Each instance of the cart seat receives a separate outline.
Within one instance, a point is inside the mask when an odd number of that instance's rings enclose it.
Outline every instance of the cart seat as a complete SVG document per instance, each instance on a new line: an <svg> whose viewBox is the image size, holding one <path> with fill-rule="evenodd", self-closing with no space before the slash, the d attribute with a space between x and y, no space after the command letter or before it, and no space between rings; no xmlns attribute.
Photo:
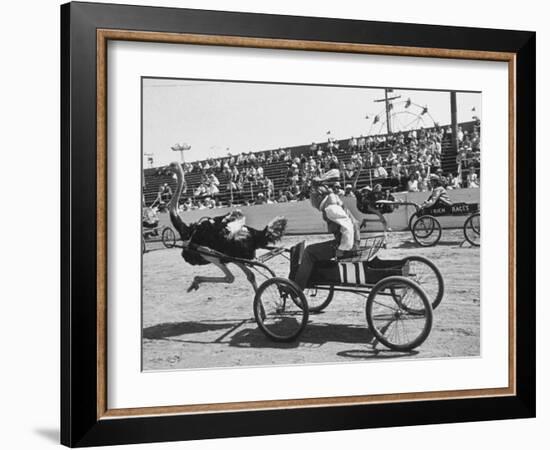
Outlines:
<svg viewBox="0 0 550 450"><path fill-rule="evenodd" d="M385 278L396 275L407 275L408 269L408 265L405 260L400 260L380 259L376 257L368 261L347 262L331 260L318 262L315 266L310 281L310 285L373 285Z"/></svg>
<svg viewBox="0 0 550 450"><path fill-rule="evenodd" d="M289 279L294 280L296 273L301 262L305 247L305 241L302 241L295 245L290 248L290 268Z"/></svg>

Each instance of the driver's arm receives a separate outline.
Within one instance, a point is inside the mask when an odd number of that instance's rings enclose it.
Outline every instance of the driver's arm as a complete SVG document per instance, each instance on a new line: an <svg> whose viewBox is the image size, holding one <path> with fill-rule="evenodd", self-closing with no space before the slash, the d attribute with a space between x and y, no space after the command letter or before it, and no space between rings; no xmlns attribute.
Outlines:
<svg viewBox="0 0 550 450"><path fill-rule="evenodd" d="M429 207L434 205L439 199L442 193L442 191L438 189L437 191L433 191L429 198L422 204L422 207Z"/></svg>

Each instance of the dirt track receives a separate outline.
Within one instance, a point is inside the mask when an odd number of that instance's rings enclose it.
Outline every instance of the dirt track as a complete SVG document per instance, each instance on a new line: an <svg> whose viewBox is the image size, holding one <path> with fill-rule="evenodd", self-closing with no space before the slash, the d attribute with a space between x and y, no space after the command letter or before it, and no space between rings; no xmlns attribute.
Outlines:
<svg viewBox="0 0 550 450"><path fill-rule="evenodd" d="M196 368L354 361L402 357L419 358L470 356L480 355L480 308L479 249L460 245L463 239L461 230L444 230L440 245L430 248L418 248L408 232L393 233L386 249L381 251L379 256L388 258L421 255L431 259L441 271L445 284L445 293L442 303L434 312L434 324L429 338L412 353L400 353L371 346L372 338L367 328L365 317L365 298L339 292L324 313L310 315L308 326L295 343L275 343L266 338L254 321L252 307L253 291L243 274L235 270L236 280L232 285L219 284L203 285L198 291L186 293L194 275L217 275L217 269L208 266L194 267L185 263L180 255L180 249L163 249L160 244L148 244L149 251L143 256L143 370L162 370ZM327 235L285 237L283 245L288 246L305 239L309 244L328 239ZM288 262L281 257L269 263L277 274L284 277L288 275Z"/></svg>

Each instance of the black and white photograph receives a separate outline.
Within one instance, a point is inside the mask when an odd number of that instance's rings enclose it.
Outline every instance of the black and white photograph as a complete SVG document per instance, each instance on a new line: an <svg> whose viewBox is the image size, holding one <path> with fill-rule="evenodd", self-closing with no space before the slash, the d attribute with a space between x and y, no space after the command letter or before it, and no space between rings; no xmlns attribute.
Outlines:
<svg viewBox="0 0 550 450"><path fill-rule="evenodd" d="M142 371L348 363L437 358L473 358L481 356L480 287L481 215L480 199L482 135L483 131L482 92L391 86L370 86L366 75L364 86L306 84L145 76L141 78L141 140L142 196L141 251Z"/></svg>

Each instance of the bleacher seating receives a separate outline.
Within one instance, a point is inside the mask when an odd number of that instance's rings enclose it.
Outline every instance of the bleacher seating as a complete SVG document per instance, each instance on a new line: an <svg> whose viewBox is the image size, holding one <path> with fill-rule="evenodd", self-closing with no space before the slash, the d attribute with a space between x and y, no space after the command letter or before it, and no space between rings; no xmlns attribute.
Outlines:
<svg viewBox="0 0 550 450"><path fill-rule="evenodd" d="M157 168L144 169L144 182L143 192L146 205L152 204L156 198L160 186L166 182L174 191L176 183L175 179L170 175L165 174ZM286 191L288 187L287 173L288 161L278 161L267 164L262 164L264 175L272 180L274 185L274 194L276 197L280 190ZM456 159L457 153L448 134L442 141L441 165L444 173L456 172ZM231 195L227 187L229 181L227 175L220 171L214 172L220 183L217 198L224 204L228 203ZM362 171L357 184L358 188L378 182L389 189L391 178L379 179L372 178L372 169ZM192 171L185 174L188 189L185 197L191 196L193 191L200 183L202 174L198 171ZM336 141L341 149L337 153L338 160L345 163L349 162L353 151L347 147L349 138ZM311 154L310 145L303 145L288 148L292 158ZM245 183L243 195L245 201L253 201L259 191L258 187ZM385 160L392 146L378 147L376 153L380 154ZM463 130L471 132L474 128L476 122L472 121L460 124ZM352 180L342 180L346 183Z"/></svg>

